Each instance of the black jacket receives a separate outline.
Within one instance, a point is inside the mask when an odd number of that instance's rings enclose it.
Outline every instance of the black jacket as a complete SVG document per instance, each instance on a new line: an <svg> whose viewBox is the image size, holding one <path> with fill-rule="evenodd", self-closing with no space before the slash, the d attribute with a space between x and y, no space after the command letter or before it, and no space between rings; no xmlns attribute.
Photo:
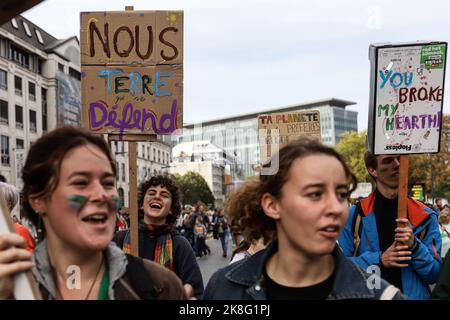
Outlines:
<svg viewBox="0 0 450 320"><path fill-rule="evenodd" d="M191 284L194 290L195 297L199 298L203 295L204 288L202 275L193 250L187 239L180 234L177 230L173 230L172 234L173 248L174 270L175 274L180 278L183 284ZM157 239L151 239L145 231L140 228L139 231L139 257L152 261L154 260L154 256ZM123 240L129 232L129 230L122 231L119 231L114 238L114 240L121 249L123 245Z"/></svg>

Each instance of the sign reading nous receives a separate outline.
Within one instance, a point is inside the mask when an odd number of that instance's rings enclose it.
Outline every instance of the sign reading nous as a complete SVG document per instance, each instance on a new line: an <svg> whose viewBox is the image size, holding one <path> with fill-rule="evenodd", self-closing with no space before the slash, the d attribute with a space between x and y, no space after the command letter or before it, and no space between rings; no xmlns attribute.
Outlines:
<svg viewBox="0 0 450 320"><path fill-rule="evenodd" d="M371 89L368 131L368 141L370 150L375 154L399 154L432 153L439 152L440 133L442 118L444 87L444 79L446 64L447 43L443 42L396 44L371 45L369 50L371 65Z"/></svg>
<svg viewBox="0 0 450 320"><path fill-rule="evenodd" d="M124 134L169 134L182 127L183 93L183 11L123 11L121 12L81 12L81 46L82 114L83 126L96 133Z"/></svg>

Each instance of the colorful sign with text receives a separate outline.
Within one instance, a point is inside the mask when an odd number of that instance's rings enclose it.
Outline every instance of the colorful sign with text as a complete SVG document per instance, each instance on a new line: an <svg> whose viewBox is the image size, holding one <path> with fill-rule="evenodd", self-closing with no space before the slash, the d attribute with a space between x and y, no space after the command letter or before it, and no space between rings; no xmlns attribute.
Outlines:
<svg viewBox="0 0 450 320"><path fill-rule="evenodd" d="M440 133L442 118L444 87L444 80L446 61L447 43L437 42L400 45L374 45L370 46L371 72L371 95L369 123L368 127L369 145L374 154L400 154L433 153L439 152Z"/></svg>
<svg viewBox="0 0 450 320"><path fill-rule="evenodd" d="M265 163L269 159L271 155L279 150L273 150L273 147L280 148L295 140L301 136L306 135L313 137L321 141L320 115L319 111L311 110L312 111L298 112L290 112L278 113L262 114L258 116L258 121L260 153L260 157L261 163Z"/></svg>
<svg viewBox="0 0 450 320"><path fill-rule="evenodd" d="M169 134L182 127L183 99L183 11L124 11L122 12L81 12L81 23L82 103L83 107L82 112L83 126L96 133L125 134Z"/></svg>

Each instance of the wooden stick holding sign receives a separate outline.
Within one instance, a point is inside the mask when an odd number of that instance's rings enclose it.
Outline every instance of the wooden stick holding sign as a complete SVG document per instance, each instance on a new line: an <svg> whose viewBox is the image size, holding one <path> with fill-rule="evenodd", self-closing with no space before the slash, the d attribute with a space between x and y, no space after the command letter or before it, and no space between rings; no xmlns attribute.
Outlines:
<svg viewBox="0 0 450 320"><path fill-rule="evenodd" d="M408 186L408 174L409 160L408 155L402 155L400 157L399 179L398 194L398 212L397 214L398 218L407 218L407 208ZM398 223L398 227L405 227L404 223Z"/></svg>
<svg viewBox="0 0 450 320"><path fill-rule="evenodd" d="M31 270L26 272L22 272L14 276L13 280L14 284L14 295L15 299L20 300L41 300L42 298L36 282L33 276ZM15 229L10 216L6 202L2 193L0 193L0 233L16 233Z"/></svg>
<svg viewBox="0 0 450 320"><path fill-rule="evenodd" d="M171 134L182 127L183 83L183 11L134 11L134 7L126 6L124 12L80 12L80 35L82 98L82 126L94 133L108 135L108 141L128 141L129 187L130 243L132 255L139 255L138 244L137 171L136 142L155 141L158 134Z"/></svg>
<svg viewBox="0 0 450 320"><path fill-rule="evenodd" d="M447 57L447 43L439 41L417 42L406 43L382 43L369 45L369 55L371 66L368 136L368 148L375 155L400 155L400 169L398 192L398 218L407 218L408 188L408 154L415 154L438 153L440 146L444 88L444 80ZM401 222L398 227L406 227Z"/></svg>

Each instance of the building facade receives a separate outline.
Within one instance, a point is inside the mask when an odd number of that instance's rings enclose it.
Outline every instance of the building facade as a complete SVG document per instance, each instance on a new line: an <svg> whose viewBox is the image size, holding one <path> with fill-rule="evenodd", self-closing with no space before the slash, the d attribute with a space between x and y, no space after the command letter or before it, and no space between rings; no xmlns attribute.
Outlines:
<svg viewBox="0 0 450 320"><path fill-rule="evenodd" d="M18 16L0 27L0 133L1 161L0 172L9 182L21 188L22 184L20 177L24 160L30 145L44 133L64 123L69 123L79 125L81 117L80 68L79 41L76 37L60 40L52 36L22 16Z"/></svg>
<svg viewBox="0 0 450 320"><path fill-rule="evenodd" d="M221 148L228 154L236 156L238 175L249 176L255 176L259 162L258 115L275 112L287 112L311 110L318 110L320 115L322 143L333 146L339 142L339 136L346 131L357 131L357 111L346 110L347 106L355 104L354 102L331 98L329 99L319 100L296 105L274 108L255 113L244 114L226 118L217 119L200 123L185 125L183 129L183 135L178 137L180 142L207 140Z"/></svg>
<svg viewBox="0 0 450 320"><path fill-rule="evenodd" d="M214 207L219 207L223 205L230 183L238 179L236 169L236 161L234 156L226 154L222 148L220 148L209 141L194 141L181 143L173 147L172 152L172 162L170 165L170 173L183 175L191 171L197 173L203 177L208 185L215 199Z"/></svg>

